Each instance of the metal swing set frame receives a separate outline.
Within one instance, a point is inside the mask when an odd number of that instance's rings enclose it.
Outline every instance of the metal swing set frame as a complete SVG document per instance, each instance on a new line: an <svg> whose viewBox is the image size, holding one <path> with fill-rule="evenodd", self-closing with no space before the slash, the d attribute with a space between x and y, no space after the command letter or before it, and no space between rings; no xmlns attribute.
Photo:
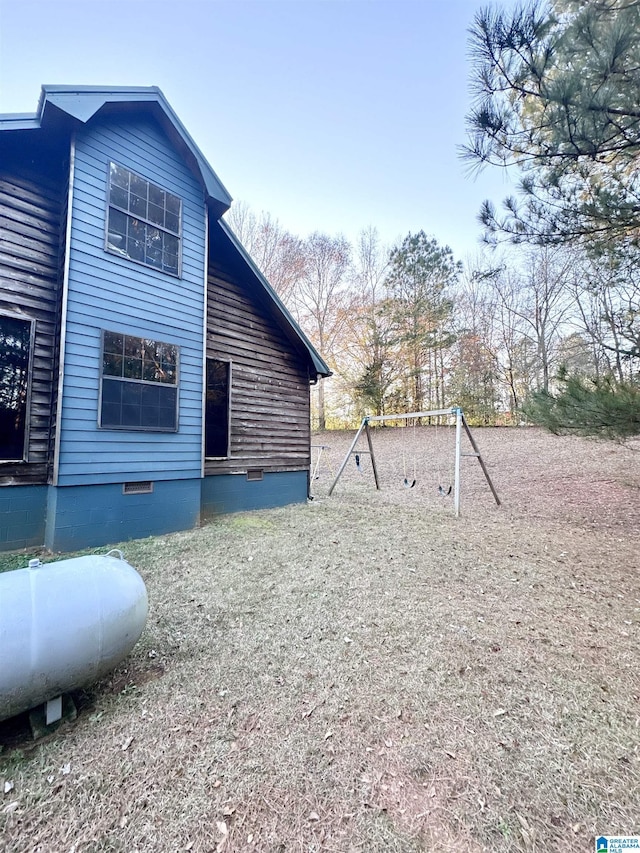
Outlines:
<svg viewBox="0 0 640 853"><path fill-rule="evenodd" d="M497 505L501 506L501 501L493 484L481 454L460 407L449 408L419 412L364 417L357 432L328 492L330 497L350 459L353 454L361 455L366 454L370 456L376 489L381 490L376 463L372 437L369 425L375 422L396 421L432 417L448 416L455 417L455 444L453 488L453 500L455 516L460 516L460 467L461 457L468 456L477 458ZM462 453L461 448L463 429L469 439L473 452L467 453ZM368 446L368 450L356 450L357 444L363 432L366 436Z"/></svg>

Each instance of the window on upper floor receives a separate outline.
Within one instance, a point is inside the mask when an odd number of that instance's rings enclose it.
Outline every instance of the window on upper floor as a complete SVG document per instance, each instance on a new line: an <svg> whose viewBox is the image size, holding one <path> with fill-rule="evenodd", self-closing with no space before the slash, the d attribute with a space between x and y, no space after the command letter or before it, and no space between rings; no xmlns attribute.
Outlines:
<svg viewBox="0 0 640 853"><path fill-rule="evenodd" d="M22 461L26 459L27 451L28 421L28 409L32 345L34 326L34 321L0 314L0 459L4 461Z"/></svg>
<svg viewBox="0 0 640 853"><path fill-rule="evenodd" d="M111 162L109 166L106 249L110 252L175 276L180 276L181 216L182 204L180 198L123 167Z"/></svg>
<svg viewBox="0 0 640 853"><path fill-rule="evenodd" d="M223 458L229 455L230 396L231 380L231 363L211 358L206 359L206 394L205 417L205 456L209 458Z"/></svg>
<svg viewBox="0 0 640 853"><path fill-rule="evenodd" d="M151 431L175 432L178 428L178 370L179 348L172 344L110 331L102 331L102 367L99 424L100 428Z"/></svg>

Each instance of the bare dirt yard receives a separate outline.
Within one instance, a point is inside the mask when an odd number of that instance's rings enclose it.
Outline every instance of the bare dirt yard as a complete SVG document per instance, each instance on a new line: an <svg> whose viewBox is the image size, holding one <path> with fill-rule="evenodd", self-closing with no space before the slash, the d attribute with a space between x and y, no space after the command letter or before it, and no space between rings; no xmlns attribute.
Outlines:
<svg viewBox="0 0 640 853"><path fill-rule="evenodd" d="M35 744L15 720L0 727L0 847L11 853L157 853L221 851L363 853L554 851L593 851L595 835L640 833L640 450L521 429L473 430L503 504L497 508L474 457L463 457L461 517L454 519L449 489L453 448L451 431L377 429L374 439L383 488L375 492L368 456L350 461L332 497L327 490L354 433L315 435L313 444L326 444L311 503L220 518L195 531L124 544L125 557L143 574L151 600L147 629L129 659L109 678L78 696L79 718Z"/></svg>

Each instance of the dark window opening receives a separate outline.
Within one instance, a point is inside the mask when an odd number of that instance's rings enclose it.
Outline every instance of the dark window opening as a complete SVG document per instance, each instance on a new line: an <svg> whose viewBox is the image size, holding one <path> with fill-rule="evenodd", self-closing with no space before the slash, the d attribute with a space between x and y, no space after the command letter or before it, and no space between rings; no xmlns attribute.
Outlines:
<svg viewBox="0 0 640 853"><path fill-rule="evenodd" d="M181 199L120 166L110 162L109 169L109 193L106 247L108 251L176 276L180 275Z"/></svg>
<svg viewBox="0 0 640 853"><path fill-rule="evenodd" d="M100 424L102 428L154 431L178 431L178 346L114 332L103 331L102 381L100 413Z"/></svg>
<svg viewBox="0 0 640 853"><path fill-rule="evenodd" d="M23 461L26 457L26 446L31 345L33 321L0 315L0 459L11 461Z"/></svg>
<svg viewBox="0 0 640 853"><path fill-rule="evenodd" d="M207 358L206 367L206 395L205 418L205 457L227 457L229 449L229 416L231 363Z"/></svg>

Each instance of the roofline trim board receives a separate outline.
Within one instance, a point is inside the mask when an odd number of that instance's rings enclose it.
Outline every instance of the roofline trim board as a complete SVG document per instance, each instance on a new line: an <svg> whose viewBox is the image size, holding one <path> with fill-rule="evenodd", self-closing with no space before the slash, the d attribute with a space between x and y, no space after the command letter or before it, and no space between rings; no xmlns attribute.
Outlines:
<svg viewBox="0 0 640 853"><path fill-rule="evenodd" d="M323 377L330 377L333 373L321 356L307 337L275 291L228 224L220 219L217 223L230 241L252 273L266 292L278 312L300 340L308 352L317 374Z"/></svg>

